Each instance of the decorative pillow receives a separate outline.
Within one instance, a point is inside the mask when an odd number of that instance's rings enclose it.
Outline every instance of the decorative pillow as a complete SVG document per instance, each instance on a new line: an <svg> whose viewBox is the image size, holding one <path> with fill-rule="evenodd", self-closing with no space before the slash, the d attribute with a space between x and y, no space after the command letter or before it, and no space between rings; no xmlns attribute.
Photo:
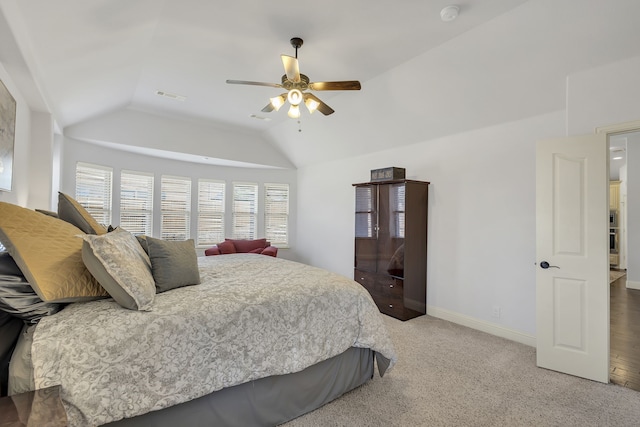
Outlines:
<svg viewBox="0 0 640 427"><path fill-rule="evenodd" d="M182 241L171 241L158 239L146 236L146 241L148 245L148 252L151 263L153 277L155 281L156 289L158 293L164 292L175 288L192 285L200 284L201 281L199 272L195 247L193 239Z"/></svg>
<svg viewBox="0 0 640 427"><path fill-rule="evenodd" d="M147 255L148 255L148 249L147 236L145 235L137 235L136 238L138 242L144 250Z"/></svg>
<svg viewBox="0 0 640 427"><path fill-rule="evenodd" d="M265 248L257 248L255 249L254 249L248 252L248 253L261 254L264 249Z"/></svg>
<svg viewBox="0 0 640 427"><path fill-rule="evenodd" d="M72 224L81 229L84 233L101 235L107 233L107 229L96 221L83 206L70 196L59 191L58 204L58 214L59 218Z"/></svg>
<svg viewBox="0 0 640 427"><path fill-rule="evenodd" d="M218 249L219 249L221 254L232 254L236 253L236 249L232 241L226 240L225 241L218 244L217 245Z"/></svg>
<svg viewBox="0 0 640 427"><path fill-rule="evenodd" d="M41 300L22 274L15 262L6 251L0 254L0 310L31 323L37 323L42 317L53 314L59 311L63 306L62 304L48 303Z"/></svg>
<svg viewBox="0 0 640 427"><path fill-rule="evenodd" d="M253 250L258 248L263 249L268 246L266 238L261 239L247 240L239 240L225 239L225 241L232 242L235 247L236 251L240 253L247 253Z"/></svg>
<svg viewBox="0 0 640 427"><path fill-rule="evenodd" d="M132 310L150 311L154 300L156 290L147 255L134 236L121 228L116 228L113 232L99 236L86 234L81 236L84 240L82 251L82 258L88 269L119 305Z"/></svg>
<svg viewBox="0 0 640 427"><path fill-rule="evenodd" d="M62 220L5 202L0 202L0 241L5 247L37 295L45 302L65 302L86 301L108 296L106 292L92 276L83 263L81 254L82 241L75 236L82 233L78 228Z"/></svg>
<svg viewBox="0 0 640 427"><path fill-rule="evenodd" d="M57 218L59 217L57 212L41 209L35 209L35 211L43 214L51 216Z"/></svg>

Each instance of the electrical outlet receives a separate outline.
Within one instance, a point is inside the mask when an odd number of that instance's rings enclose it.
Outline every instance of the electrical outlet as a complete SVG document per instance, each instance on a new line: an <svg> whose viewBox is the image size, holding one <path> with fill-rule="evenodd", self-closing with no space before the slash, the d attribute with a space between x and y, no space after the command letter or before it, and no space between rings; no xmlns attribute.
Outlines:
<svg viewBox="0 0 640 427"><path fill-rule="evenodd" d="M501 308L498 306L493 306L492 309L492 316L496 318L500 318L501 314Z"/></svg>

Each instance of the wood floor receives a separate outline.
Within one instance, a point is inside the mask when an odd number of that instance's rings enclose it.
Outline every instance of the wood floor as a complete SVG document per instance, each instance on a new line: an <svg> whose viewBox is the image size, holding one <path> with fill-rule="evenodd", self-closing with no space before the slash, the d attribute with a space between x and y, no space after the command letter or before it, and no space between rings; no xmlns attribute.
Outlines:
<svg viewBox="0 0 640 427"><path fill-rule="evenodd" d="M610 290L610 382L640 391L640 290L626 289L626 275L612 282Z"/></svg>

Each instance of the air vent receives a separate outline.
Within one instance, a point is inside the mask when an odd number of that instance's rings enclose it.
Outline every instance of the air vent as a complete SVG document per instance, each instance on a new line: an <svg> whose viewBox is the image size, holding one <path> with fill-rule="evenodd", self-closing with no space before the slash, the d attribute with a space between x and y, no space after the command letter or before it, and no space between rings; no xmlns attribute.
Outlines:
<svg viewBox="0 0 640 427"><path fill-rule="evenodd" d="M185 96L167 92L161 90L157 90L156 93L158 95L167 98L179 101L184 101L188 98Z"/></svg>

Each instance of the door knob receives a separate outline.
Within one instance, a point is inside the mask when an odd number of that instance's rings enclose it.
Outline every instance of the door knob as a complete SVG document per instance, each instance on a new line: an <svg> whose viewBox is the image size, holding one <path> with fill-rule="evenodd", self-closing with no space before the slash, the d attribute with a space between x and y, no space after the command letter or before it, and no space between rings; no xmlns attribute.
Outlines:
<svg viewBox="0 0 640 427"><path fill-rule="evenodd" d="M551 265L546 261L542 261L540 264L540 267L544 269L553 268L560 268L559 266L555 266Z"/></svg>

